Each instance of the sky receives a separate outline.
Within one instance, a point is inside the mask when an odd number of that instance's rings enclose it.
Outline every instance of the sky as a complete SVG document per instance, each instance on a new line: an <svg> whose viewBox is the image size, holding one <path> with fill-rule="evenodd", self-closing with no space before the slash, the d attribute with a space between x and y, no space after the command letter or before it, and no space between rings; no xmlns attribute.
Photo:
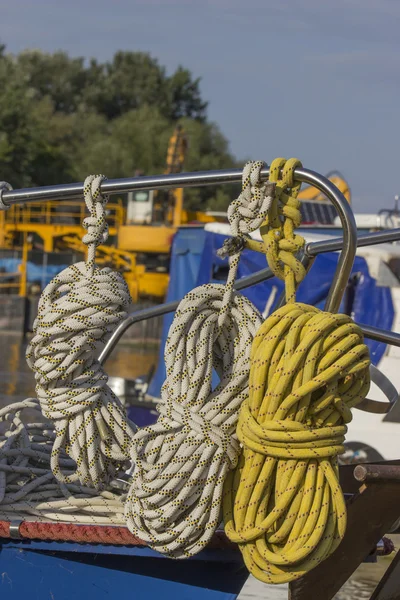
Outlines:
<svg viewBox="0 0 400 600"><path fill-rule="evenodd" d="M94 57L105 62L118 50L149 52L172 73L180 64L191 70L195 77L201 77L201 94L209 103L208 118L216 123L229 141L231 150L238 159L264 160L268 163L277 156L301 158L304 166L324 174L332 170L340 170L348 181L352 191L354 209L359 212L375 212L382 208L392 208L394 195L400 193L400 34L400 0L150 0L0 0L0 38L9 52L16 53L28 48L51 52L62 49L72 56Z"/></svg>

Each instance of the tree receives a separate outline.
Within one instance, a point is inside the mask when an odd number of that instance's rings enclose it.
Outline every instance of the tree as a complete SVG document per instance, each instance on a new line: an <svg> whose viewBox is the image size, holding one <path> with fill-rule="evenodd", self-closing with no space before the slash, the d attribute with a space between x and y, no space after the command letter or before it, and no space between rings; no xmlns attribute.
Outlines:
<svg viewBox="0 0 400 600"><path fill-rule="evenodd" d="M165 111L167 100L165 70L159 66L158 61L145 53L135 52L117 52L111 62L100 65L96 61L92 61L88 70L88 80L84 96L87 105L110 119L116 118L129 111L145 105L163 107Z"/></svg>
<svg viewBox="0 0 400 600"><path fill-rule="evenodd" d="M36 105L31 91L13 60L6 56L0 56L0 84L3 91L0 97L0 171L2 179L9 181L13 186L27 186L36 184L35 167L38 156L44 157L46 153L46 142L43 136L43 127L37 112L42 108Z"/></svg>
<svg viewBox="0 0 400 600"><path fill-rule="evenodd" d="M216 125L208 122L206 114L207 104L202 98L200 90L200 79L194 78L188 70L180 67L169 77L156 59L143 52L117 52L111 62L102 63L92 60L87 64L83 58L71 58L64 52L47 54L37 50L24 52L16 56L6 54L4 47L0 45L0 175L15 187L34 186L81 180L90 172L101 172L112 178L131 176L137 169L147 174L164 172L168 142L177 123L182 123L189 141L189 149L185 166L185 170L205 170L234 167L235 163L226 140ZM234 191L219 187L186 191L184 200L187 206L193 208L220 208L227 204Z"/></svg>
<svg viewBox="0 0 400 600"><path fill-rule="evenodd" d="M65 52L57 52L53 54L44 53L38 50L27 50L17 56L16 61L17 68L24 80L27 87L29 87L37 100L45 98L51 99L55 111L59 111L69 114L74 112L79 108L86 85L88 74L85 68L83 58L70 58Z"/></svg>
<svg viewBox="0 0 400 600"><path fill-rule="evenodd" d="M167 85L169 96L170 113L168 117L174 120L177 120L185 117L203 121L206 119L206 113L207 103L202 100L199 86L200 82L200 78L193 80L190 72L186 69L180 66L172 76L168 80Z"/></svg>
<svg viewBox="0 0 400 600"><path fill-rule="evenodd" d="M204 123L188 119L183 119L182 123L187 134L189 142L189 149L185 166L185 170L192 171L199 171L216 170L236 167L237 163L229 151L228 143L215 123ZM225 210L229 203L239 192L239 186L208 186L185 190L185 206L192 209Z"/></svg>

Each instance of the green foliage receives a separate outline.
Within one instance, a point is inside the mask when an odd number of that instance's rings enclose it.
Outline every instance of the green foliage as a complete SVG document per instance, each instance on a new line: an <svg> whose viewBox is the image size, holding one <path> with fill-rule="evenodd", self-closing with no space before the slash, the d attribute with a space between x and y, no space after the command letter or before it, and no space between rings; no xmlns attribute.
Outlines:
<svg viewBox="0 0 400 600"><path fill-rule="evenodd" d="M215 124L208 122L206 115L207 104L201 97L199 79L194 79L189 70L180 67L169 77L156 60L146 53L136 52L117 52L111 62L101 63L93 60L87 65L83 58L71 58L63 52L48 54L38 51L26 51L16 56L6 54L4 46L0 47L0 178L9 181L15 187L44 185L81 180L90 172L104 172L110 178L132 176L138 169L146 174L163 173L169 139L177 122L183 123L190 145L184 170L204 170L234 167L235 163L226 140ZM216 210L226 207L229 197L220 187L187 191L185 203L190 208L208 208Z"/></svg>

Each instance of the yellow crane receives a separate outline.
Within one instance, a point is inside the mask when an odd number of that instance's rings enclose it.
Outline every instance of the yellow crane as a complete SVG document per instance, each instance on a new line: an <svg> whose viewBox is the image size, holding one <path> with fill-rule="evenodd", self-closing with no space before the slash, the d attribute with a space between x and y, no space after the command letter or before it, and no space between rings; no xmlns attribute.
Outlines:
<svg viewBox="0 0 400 600"><path fill-rule="evenodd" d="M128 194L127 205L127 220L125 225L119 228L118 241L118 248L145 255L155 255L169 254L173 237L178 227L182 224L183 206L183 188L170 190L165 200L165 196L153 191L144 191L132 192ZM164 174L178 173L182 171L188 147L187 138L182 126L178 125L175 129L169 141Z"/></svg>
<svg viewBox="0 0 400 600"><path fill-rule="evenodd" d="M351 203L351 191L349 186L347 182L343 176L337 171L333 171L325 175L343 194L348 202ZM299 192L298 199L304 201L323 202L327 202L326 198L323 193L318 190L318 189L311 186L307 186Z"/></svg>

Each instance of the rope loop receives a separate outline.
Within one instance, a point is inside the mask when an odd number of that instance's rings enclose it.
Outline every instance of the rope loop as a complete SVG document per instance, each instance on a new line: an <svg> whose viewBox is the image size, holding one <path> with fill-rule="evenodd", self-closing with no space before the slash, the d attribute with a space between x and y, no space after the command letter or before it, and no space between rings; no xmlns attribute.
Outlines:
<svg viewBox="0 0 400 600"><path fill-rule="evenodd" d="M88 247L88 255L87 266L89 274L93 274L95 262L95 256L96 248L108 239L108 224L106 220L106 215L105 206L110 198L101 194L101 183L107 179L104 175L90 175L85 179L84 186L84 197L85 203L89 211L90 215L83 220L82 226L87 230L87 234L83 236L82 240Z"/></svg>
<svg viewBox="0 0 400 600"><path fill-rule="evenodd" d="M248 234L260 227L267 215L271 205L274 194L275 184L261 181L261 171L264 166L264 162L260 161L254 162L250 161L244 166L242 178L242 191L238 198L230 204L227 214L233 236L238 236L241 234Z"/></svg>
<svg viewBox="0 0 400 600"><path fill-rule="evenodd" d="M86 263L77 263L67 268L52 280L42 293L34 326L35 334L28 347L26 356L28 365L35 373L37 395L44 415L54 422L57 435L51 464L54 475L61 481L77 480L96 488L114 476L117 464L129 460L128 450L133 431L118 400L107 385L108 378L97 359L98 353L118 323L124 318L131 299L126 284L121 275L108 268L94 269L92 277L88 277ZM75 475L64 478L59 462L61 449L65 449L76 461L77 467Z"/></svg>
<svg viewBox="0 0 400 600"><path fill-rule="evenodd" d="M230 257L240 253L244 249L246 245L246 239L242 236L238 236L225 239L222 247L217 250L217 255L222 258Z"/></svg>
<svg viewBox="0 0 400 600"><path fill-rule="evenodd" d="M346 506L338 478L337 456L343 452L347 425L352 419L351 409L364 399L370 386L369 352L360 329L347 315L333 315L299 302L286 305L272 314L259 329L252 346L248 397L244 400L239 415L237 435L244 449L237 468L228 474L224 489L224 514L225 530L230 540L239 544L246 566L255 577L267 583L280 584L296 579L317 565L334 551L343 537L346 527Z"/></svg>
<svg viewBox="0 0 400 600"><path fill-rule="evenodd" d="M47 521L66 522L66 527L74 522L78 524L86 523L107 525L114 524L119 525L123 524L123 498L120 493L111 491L98 492L92 488L84 486L76 482L66 483L58 481L52 472L50 464L56 438L56 434L52 422L45 421L37 399L29 398L0 409L0 517L6 521L19 520L26 522L33 519L38 522ZM65 473L73 475L76 468L75 461L62 451L59 463Z"/></svg>
<svg viewBox="0 0 400 600"><path fill-rule="evenodd" d="M97 358L100 351L115 328L126 315L131 300L127 286L121 274L110 269L95 267L95 248L107 239L108 227L105 217L105 205L108 199L100 193L100 186L105 176L97 175L86 178L84 186L84 198L91 215L82 222L88 232L82 240L89 246L87 262L74 264L57 275L44 289L40 298L37 317L34 323L34 335L28 347L26 356L28 365L35 374L37 396L44 416L53 422L56 434L50 464L53 473L57 480L64 483L77 482L101 490L130 459L129 447L136 427L127 419L122 406L107 384L108 378ZM64 474L61 458L64 452L76 462L76 472Z"/></svg>
<svg viewBox="0 0 400 600"><path fill-rule="evenodd" d="M278 158L271 163L269 180L275 184L275 201L260 228L260 232L264 242L269 266L277 277L285 281L286 295L286 302L295 302L295 293L296 285L302 281L306 273L304 266L296 256L304 247L305 241L303 237L293 232L301 223L301 213L300 208L301 204L297 197L302 183L295 181L295 168L303 166L298 159L290 159Z"/></svg>

